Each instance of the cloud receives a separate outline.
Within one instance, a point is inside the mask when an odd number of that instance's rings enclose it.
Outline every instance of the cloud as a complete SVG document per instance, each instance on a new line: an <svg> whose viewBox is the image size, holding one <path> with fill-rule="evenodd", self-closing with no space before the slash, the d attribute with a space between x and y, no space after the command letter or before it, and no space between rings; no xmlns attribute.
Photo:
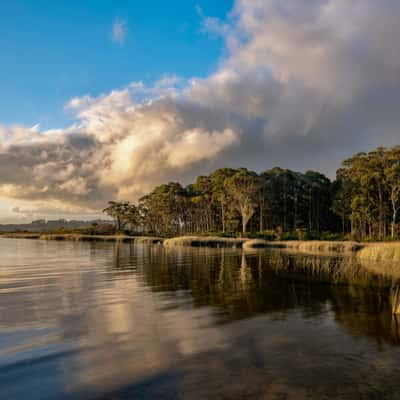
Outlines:
<svg viewBox="0 0 400 400"><path fill-rule="evenodd" d="M233 9L225 21L209 20L226 42L226 54L213 74L205 78L192 78L188 82L174 76L167 76L150 86L135 81L120 89L98 96L85 96L71 99L66 108L76 119L69 128L41 131L40 127L0 126L0 195L26 201L55 203L62 209L99 210L108 199L136 199L160 182L177 180L188 183L196 176L223 166L242 166L262 170L278 165L299 170L318 169L332 176L342 160L357 151L370 149L378 145L391 145L399 142L400 115L397 110L400 99L400 43L395 39L400 33L400 4L391 0L356 0L350 3L346 0L300 0L296 1L254 0L237 0Z"/></svg>
<svg viewBox="0 0 400 400"><path fill-rule="evenodd" d="M123 45L125 41L127 32L127 25L125 21L124 20L116 19L113 24L112 29L112 34L111 32L113 42Z"/></svg>

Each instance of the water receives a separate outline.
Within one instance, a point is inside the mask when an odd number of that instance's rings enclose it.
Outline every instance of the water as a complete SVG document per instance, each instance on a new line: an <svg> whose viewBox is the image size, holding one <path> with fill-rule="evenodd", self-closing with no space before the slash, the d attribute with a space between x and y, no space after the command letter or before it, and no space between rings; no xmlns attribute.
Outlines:
<svg viewBox="0 0 400 400"><path fill-rule="evenodd" d="M159 245L144 245L0 239L0 399L114 399L396 399L400 399L400 329L390 310L389 293L391 279L373 274L356 265L341 266L344 261L333 257L290 255L275 251L244 254L239 250L203 249L164 249Z"/></svg>

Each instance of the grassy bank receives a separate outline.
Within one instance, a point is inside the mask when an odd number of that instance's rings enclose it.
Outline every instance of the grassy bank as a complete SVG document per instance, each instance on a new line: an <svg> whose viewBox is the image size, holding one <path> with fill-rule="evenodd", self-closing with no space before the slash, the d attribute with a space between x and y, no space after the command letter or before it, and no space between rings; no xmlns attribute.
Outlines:
<svg viewBox="0 0 400 400"><path fill-rule="evenodd" d="M111 242L141 243L152 244L156 244L161 243L165 240L163 238L155 237L140 236L118 235L99 235L77 234L63 234L41 233L7 233L0 236L4 238L27 239L56 240L61 241L65 240L74 241L88 241Z"/></svg>
<svg viewBox="0 0 400 400"><path fill-rule="evenodd" d="M388 242L360 243L348 241L318 241L314 240L306 241L295 240L291 241L268 241L261 239L235 238L229 238L213 236L185 236L166 239L158 237L142 236L116 235L94 235L73 233L69 234L47 233L8 233L0 235L0 237L51 240L93 241L108 242L130 242L152 244L157 244L162 243L167 247L183 246L192 247L235 248L243 248L247 250L264 248L269 249L280 249L308 253L351 253L356 254L360 261L388 262L398 264L400 270L400 242Z"/></svg>
<svg viewBox="0 0 400 400"><path fill-rule="evenodd" d="M164 245L168 247L177 246L200 247L229 247L238 248L242 247L246 250L266 248L267 249L284 249L302 252L336 252L341 253L359 251L364 245L354 242L316 241L268 241L261 239L235 238L192 236L183 236L165 240Z"/></svg>
<svg viewBox="0 0 400 400"><path fill-rule="evenodd" d="M400 269L400 242L378 242L374 243L369 243L363 246L361 250L357 254L360 260L363 261L365 260L377 262L389 262L394 264L398 264Z"/></svg>
<svg viewBox="0 0 400 400"><path fill-rule="evenodd" d="M177 246L200 247L212 247L216 248L221 247L239 248L249 239L235 238L229 238L208 236L183 236L164 240L164 246L168 247Z"/></svg>

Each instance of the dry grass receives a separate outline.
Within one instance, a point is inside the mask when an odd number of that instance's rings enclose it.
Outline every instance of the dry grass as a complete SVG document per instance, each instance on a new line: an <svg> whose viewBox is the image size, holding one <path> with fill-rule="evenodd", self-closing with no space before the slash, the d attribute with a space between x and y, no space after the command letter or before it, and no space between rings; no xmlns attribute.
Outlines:
<svg viewBox="0 0 400 400"><path fill-rule="evenodd" d="M188 236L184 236L165 240L164 243L165 246L179 246L202 247L243 247L244 250L267 248L274 249L284 249L298 252L311 253L329 252L330 253L344 253L355 252L361 249L363 245L353 242L316 241L268 241L261 239L238 239L214 237Z"/></svg>
<svg viewBox="0 0 400 400"><path fill-rule="evenodd" d="M123 235L96 235L74 234L60 234L18 233L8 234L1 235L2 237L11 238L38 239L45 240L53 240L62 241L66 240L71 241L89 241L112 242L131 242L151 244L162 243L164 239L156 237L143 237Z"/></svg>
<svg viewBox="0 0 400 400"><path fill-rule="evenodd" d="M76 241L93 241L114 242L131 242L136 241L134 237L123 235L96 235L74 234L41 234L39 239L46 240L56 240L61 241L65 240Z"/></svg>
<svg viewBox="0 0 400 400"><path fill-rule="evenodd" d="M40 238L40 234L38 233L3 233L5 234L1 234L0 237L9 238L13 238L17 239L21 238L28 239L38 239Z"/></svg>
<svg viewBox="0 0 400 400"><path fill-rule="evenodd" d="M136 237L135 239L135 243L142 244L161 244L163 243L165 239L164 238L156 237Z"/></svg>
<svg viewBox="0 0 400 400"><path fill-rule="evenodd" d="M389 262L400 263L400 242L394 242L392 243L372 243L366 244L363 248L358 254L360 260L364 260L382 262Z"/></svg>
<svg viewBox="0 0 400 400"><path fill-rule="evenodd" d="M249 239L238 239L230 238L212 237L190 236L183 236L181 237L172 238L164 241L164 246L170 247L175 246L205 247L232 247L230 248L242 247L243 243Z"/></svg>
<svg viewBox="0 0 400 400"><path fill-rule="evenodd" d="M343 242L327 241L284 241L278 242L276 247L282 247L286 249L295 250L301 252L310 252L314 253L323 252L346 253L354 252L358 251L363 248L363 245L355 242L349 242L341 241Z"/></svg>
<svg viewBox="0 0 400 400"><path fill-rule="evenodd" d="M265 240L261 239L256 239L252 240L248 240L243 243L243 250L260 249L273 247L274 242L269 242Z"/></svg>

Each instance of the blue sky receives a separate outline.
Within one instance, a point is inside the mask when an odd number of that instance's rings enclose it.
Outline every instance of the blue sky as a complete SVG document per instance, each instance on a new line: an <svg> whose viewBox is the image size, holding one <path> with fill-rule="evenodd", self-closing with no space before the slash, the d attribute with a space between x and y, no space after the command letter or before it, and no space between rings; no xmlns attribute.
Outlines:
<svg viewBox="0 0 400 400"><path fill-rule="evenodd" d="M201 32L201 18L196 10L199 6L205 15L224 18L232 7L232 0L177 0L172 3L164 0L67 0L14 0L0 2L0 89L0 120L2 124L17 124L33 125L39 122L44 129L68 125L68 115L63 108L66 102L73 97L89 94L94 96L124 86L133 81L153 82L165 75L177 75L183 78L200 77L206 76L215 70L223 53L223 40ZM112 40L112 29L115 22L124 24L126 31L123 43Z"/></svg>

